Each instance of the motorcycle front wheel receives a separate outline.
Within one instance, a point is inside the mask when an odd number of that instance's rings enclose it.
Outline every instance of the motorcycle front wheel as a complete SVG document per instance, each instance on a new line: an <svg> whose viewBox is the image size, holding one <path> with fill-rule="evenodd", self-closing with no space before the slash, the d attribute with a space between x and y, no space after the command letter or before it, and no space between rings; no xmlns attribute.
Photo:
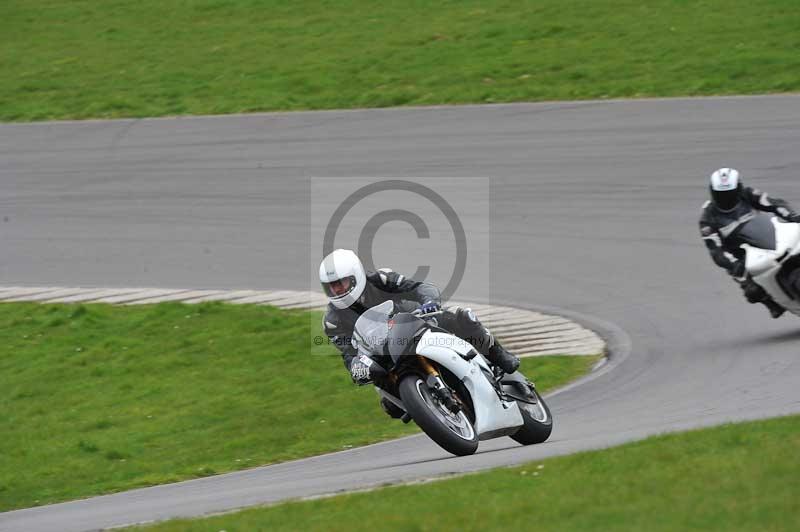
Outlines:
<svg viewBox="0 0 800 532"><path fill-rule="evenodd" d="M431 391L423 378L417 375L408 375L401 380L399 387L399 394L407 412L419 427L434 441L441 447L454 455L461 456L474 454L478 447L479 440L474 428L468 417L463 410L454 413L441 403Z"/></svg>

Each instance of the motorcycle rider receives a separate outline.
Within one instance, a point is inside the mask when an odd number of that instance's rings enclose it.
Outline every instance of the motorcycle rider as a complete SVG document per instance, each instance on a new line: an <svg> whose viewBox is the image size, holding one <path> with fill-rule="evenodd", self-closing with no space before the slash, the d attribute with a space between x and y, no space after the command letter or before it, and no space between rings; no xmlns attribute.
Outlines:
<svg viewBox="0 0 800 532"><path fill-rule="evenodd" d="M800 223L800 216L783 200L773 197L757 189L743 186L739 172L732 168L720 168L710 176L710 189L711 199L704 204L699 224L702 237L715 263L726 270L741 286L749 303L761 303L765 305L773 318L779 318L786 310L771 298L763 288L754 281L746 271L744 261L745 252L739 246L734 234L740 225L751 219L754 210L774 213L782 219L791 222Z"/></svg>
<svg viewBox="0 0 800 532"><path fill-rule="evenodd" d="M380 385L387 374L387 370L367 357L358 354L352 342L352 338L355 322L365 310L391 299L403 312L418 309L425 313L442 310L442 314L436 316L438 325L472 344L487 360L507 373L513 373L519 367L519 359L502 347L494 337L480 322L471 309L458 307L441 310L441 292L432 284L413 280L388 269L381 269L376 272L366 271L357 255L351 250L337 249L324 258L319 269L319 278L329 302L323 321L324 330L331 342L340 350L345 366L348 370L354 383L362 385L372 382ZM399 417L403 412L382 400L382 405L389 415Z"/></svg>

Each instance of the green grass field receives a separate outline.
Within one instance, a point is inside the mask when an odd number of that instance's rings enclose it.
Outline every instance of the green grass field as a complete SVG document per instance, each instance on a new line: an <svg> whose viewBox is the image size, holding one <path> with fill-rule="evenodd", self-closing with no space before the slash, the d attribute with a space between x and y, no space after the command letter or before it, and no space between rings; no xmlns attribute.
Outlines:
<svg viewBox="0 0 800 532"><path fill-rule="evenodd" d="M260 0L107 1L73 0L1 1L0 7L0 121L103 117L132 117L283 110L625 97L762 93L796 91L800 86L800 11L796 0L708 0L612 1L583 0L370 2L363 0L333 2Z"/></svg>
<svg viewBox="0 0 800 532"><path fill-rule="evenodd" d="M417 428L390 419L381 411L373 387L353 387L333 346L312 347L312 335L320 334L320 312L281 311L267 306L208 304L117 307L108 305L47 305L8 303L0 306L0 511L209 475L366 444L414 432ZM525 366L542 390L562 384L587 371L596 357L547 357L525 360Z"/></svg>
<svg viewBox="0 0 800 532"><path fill-rule="evenodd" d="M584 453L428 484L383 489L378 491L262 508L202 520L169 522L142 529L149 532L288 531L350 531L529 530L562 532L591 530L624 532L729 531L799 531L800 527L800 417L790 417L658 437L602 451Z"/></svg>

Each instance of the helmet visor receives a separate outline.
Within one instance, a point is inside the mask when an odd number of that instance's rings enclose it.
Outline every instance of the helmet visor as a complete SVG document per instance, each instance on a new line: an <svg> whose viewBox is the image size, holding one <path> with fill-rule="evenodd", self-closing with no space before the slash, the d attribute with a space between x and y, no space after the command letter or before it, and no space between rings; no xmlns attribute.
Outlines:
<svg viewBox="0 0 800 532"><path fill-rule="evenodd" d="M322 283L322 286L325 293L329 298L340 298L350 293L355 288L356 282L354 275L326 283Z"/></svg>
<svg viewBox="0 0 800 532"><path fill-rule="evenodd" d="M734 190L720 191L712 190L711 194L715 205L720 209L724 211L728 211L736 207L739 201L739 192L738 188L732 189Z"/></svg>

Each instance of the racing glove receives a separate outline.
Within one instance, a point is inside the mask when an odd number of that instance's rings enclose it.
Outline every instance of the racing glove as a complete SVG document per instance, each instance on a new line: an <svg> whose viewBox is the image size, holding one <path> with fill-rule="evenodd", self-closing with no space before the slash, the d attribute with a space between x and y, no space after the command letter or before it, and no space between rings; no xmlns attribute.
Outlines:
<svg viewBox="0 0 800 532"><path fill-rule="evenodd" d="M742 284L746 283L748 281L749 275L746 270L744 261L739 260L735 264L732 269L731 274L734 278Z"/></svg>
<svg viewBox="0 0 800 532"><path fill-rule="evenodd" d="M382 380L387 374L386 370L381 366L365 355L360 355L352 361L350 368L351 378L356 385L365 385L377 380Z"/></svg>
<svg viewBox="0 0 800 532"><path fill-rule="evenodd" d="M421 314L426 314L430 313L437 312L441 309L441 304L431 301L429 301L422 304L419 308Z"/></svg>

